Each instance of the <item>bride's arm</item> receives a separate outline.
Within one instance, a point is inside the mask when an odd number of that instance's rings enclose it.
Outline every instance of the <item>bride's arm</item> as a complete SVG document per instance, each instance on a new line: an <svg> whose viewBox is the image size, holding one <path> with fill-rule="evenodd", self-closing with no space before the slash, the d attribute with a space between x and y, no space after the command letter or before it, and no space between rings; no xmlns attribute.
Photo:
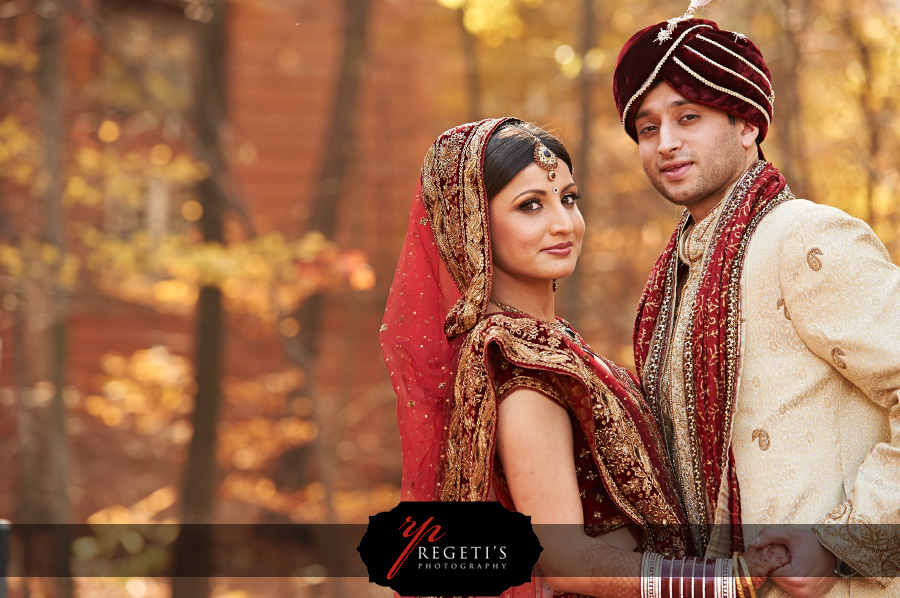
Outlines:
<svg viewBox="0 0 900 598"><path fill-rule="evenodd" d="M596 538L585 535L583 527L584 521L576 474L571 423L565 408L534 390L520 389L512 392L500 404L498 412L497 447L512 499L518 511L530 515L544 550L539 561L541 569L553 590L599 596L640 597L640 571L642 554L631 552L637 544L625 529Z"/></svg>

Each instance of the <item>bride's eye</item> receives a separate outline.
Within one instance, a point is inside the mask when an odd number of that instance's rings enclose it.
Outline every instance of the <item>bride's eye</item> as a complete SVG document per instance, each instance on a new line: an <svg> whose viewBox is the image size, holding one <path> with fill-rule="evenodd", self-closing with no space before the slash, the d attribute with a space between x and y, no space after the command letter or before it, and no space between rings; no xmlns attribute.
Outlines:
<svg viewBox="0 0 900 598"><path fill-rule="evenodd" d="M562 203L565 205L574 205L577 200L581 198L581 195L577 193L568 193L561 198Z"/></svg>
<svg viewBox="0 0 900 598"><path fill-rule="evenodd" d="M531 199L526 201L519 205L518 209L525 212L529 212L536 211L541 209L542 205L540 201L536 199Z"/></svg>

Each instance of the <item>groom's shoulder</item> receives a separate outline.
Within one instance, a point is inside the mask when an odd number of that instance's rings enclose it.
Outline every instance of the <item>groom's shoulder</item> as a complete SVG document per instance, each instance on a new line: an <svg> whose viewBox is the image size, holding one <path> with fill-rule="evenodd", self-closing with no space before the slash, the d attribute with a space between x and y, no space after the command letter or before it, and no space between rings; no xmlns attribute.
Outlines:
<svg viewBox="0 0 900 598"><path fill-rule="evenodd" d="M792 199L778 205L762 218L753 231L747 248L743 277L746 282L750 280L778 278L780 268L785 262L792 263L804 259L810 249L818 245L814 239L832 223L846 219L853 220L850 216L840 210L804 199Z"/></svg>
<svg viewBox="0 0 900 598"><path fill-rule="evenodd" d="M814 202L806 199L797 198L782 203L775 207L760 223L760 229L764 226L782 231L814 230L829 223L842 222L862 223L862 221L852 216L839 208Z"/></svg>
<svg viewBox="0 0 900 598"><path fill-rule="evenodd" d="M870 230L864 221L860 220L837 208L800 198L784 202L776 207L761 220L751 239L751 248L757 251L767 249L780 252L805 240L811 240L848 230Z"/></svg>

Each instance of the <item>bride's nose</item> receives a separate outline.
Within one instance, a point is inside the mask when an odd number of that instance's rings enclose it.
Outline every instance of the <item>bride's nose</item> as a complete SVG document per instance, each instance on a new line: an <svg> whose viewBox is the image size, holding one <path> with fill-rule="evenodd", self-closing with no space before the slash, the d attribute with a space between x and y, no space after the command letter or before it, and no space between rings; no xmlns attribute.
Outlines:
<svg viewBox="0 0 900 598"><path fill-rule="evenodd" d="M557 204L552 210L551 232L554 234L571 234L575 228L572 212L561 204Z"/></svg>

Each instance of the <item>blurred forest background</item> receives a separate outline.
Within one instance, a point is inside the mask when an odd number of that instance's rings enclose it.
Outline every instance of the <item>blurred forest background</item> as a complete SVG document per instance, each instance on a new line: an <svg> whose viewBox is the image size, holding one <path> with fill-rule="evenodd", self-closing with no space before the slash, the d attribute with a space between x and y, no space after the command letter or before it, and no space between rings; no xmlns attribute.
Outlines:
<svg viewBox="0 0 900 598"><path fill-rule="evenodd" d="M380 357L378 332L422 158L435 136L453 125L490 116L514 115L550 127L572 151L589 232L578 273L560 284L560 314L574 322L595 349L632 368L631 329L638 295L679 214L648 186L633 143L620 128L611 96L611 76L619 47L636 29L682 14L684 0L0 0L0 517L19 523L359 523L399 502L400 454L393 393ZM870 223L897 262L900 252L900 3L896 0L721 0L707 7L703 16L749 36L761 47L772 71L777 98L774 125L763 147L798 196L836 206ZM391 595L363 580L333 578L315 559L289 579L194 579L192 584L151 577L63 578L21 579L22 547L13 545L10 596L222 597ZM132 535L111 540L59 538L71 570L98 556L152 570L149 548L178 541Z"/></svg>

